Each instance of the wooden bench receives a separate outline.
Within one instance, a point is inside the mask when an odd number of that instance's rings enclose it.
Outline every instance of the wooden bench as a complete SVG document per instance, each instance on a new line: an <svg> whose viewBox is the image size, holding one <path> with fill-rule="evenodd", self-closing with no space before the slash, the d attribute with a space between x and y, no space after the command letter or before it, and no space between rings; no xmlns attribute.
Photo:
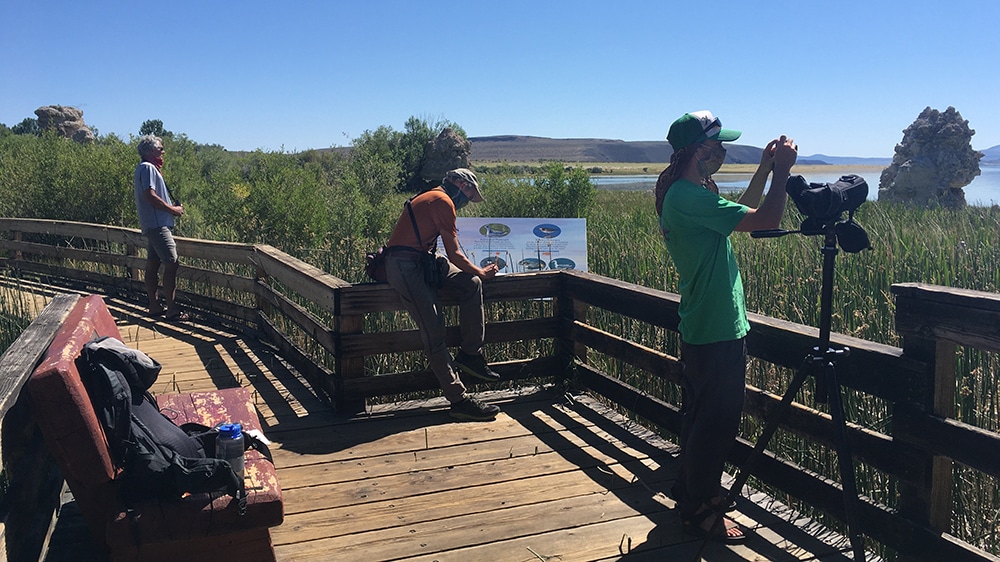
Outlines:
<svg viewBox="0 0 1000 562"><path fill-rule="evenodd" d="M225 493L190 495L178 500L149 500L126 507L118 496L117 471L112 463L104 433L74 362L87 342L99 336L121 337L116 324L100 296L82 297L69 314L28 383L32 412L97 545L113 560L182 560L186 562L205 560L275 560L269 529L283 522L283 499L274 466L255 450L247 450L245 482L248 498L246 513L240 516L237 502ZM261 429L249 392L241 387L219 391L162 395L157 398L161 411L177 423L194 422L209 426L229 421L242 423L246 429Z"/></svg>

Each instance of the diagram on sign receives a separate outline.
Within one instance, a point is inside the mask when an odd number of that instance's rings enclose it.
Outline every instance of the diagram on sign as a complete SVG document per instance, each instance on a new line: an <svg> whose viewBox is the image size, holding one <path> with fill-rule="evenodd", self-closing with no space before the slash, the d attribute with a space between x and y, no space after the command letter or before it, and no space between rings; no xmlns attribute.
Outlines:
<svg viewBox="0 0 1000 562"><path fill-rule="evenodd" d="M459 218L457 223L460 247L470 260L482 267L495 263L502 274L572 269L587 271L586 219L497 218L476 217L472 218Z"/></svg>

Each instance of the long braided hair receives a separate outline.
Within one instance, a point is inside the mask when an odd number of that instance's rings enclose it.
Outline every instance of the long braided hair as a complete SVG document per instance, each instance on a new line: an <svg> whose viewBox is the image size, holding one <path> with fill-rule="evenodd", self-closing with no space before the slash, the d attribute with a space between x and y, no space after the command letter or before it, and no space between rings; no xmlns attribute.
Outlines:
<svg viewBox="0 0 1000 562"><path fill-rule="evenodd" d="M663 201L668 189L674 182L678 180L686 167L695 154L700 143L696 143L673 152L668 167L663 170L659 176L654 190L655 196L655 206L658 217L662 214L662 209Z"/></svg>

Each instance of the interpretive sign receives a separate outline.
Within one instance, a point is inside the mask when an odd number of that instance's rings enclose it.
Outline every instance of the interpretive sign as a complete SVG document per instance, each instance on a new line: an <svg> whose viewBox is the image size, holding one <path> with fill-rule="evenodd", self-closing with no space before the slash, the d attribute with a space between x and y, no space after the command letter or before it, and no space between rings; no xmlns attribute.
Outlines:
<svg viewBox="0 0 1000 562"><path fill-rule="evenodd" d="M464 253L475 263L482 267L495 262L501 274L563 269L588 270L587 254L586 219L459 217L457 221L459 243Z"/></svg>

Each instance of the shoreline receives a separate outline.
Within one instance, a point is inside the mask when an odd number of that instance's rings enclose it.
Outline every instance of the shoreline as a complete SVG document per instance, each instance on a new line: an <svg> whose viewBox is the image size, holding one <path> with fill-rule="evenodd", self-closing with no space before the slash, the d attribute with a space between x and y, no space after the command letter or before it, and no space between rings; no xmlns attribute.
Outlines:
<svg viewBox="0 0 1000 562"><path fill-rule="evenodd" d="M828 174L835 174L843 172L863 172L880 174L886 166L874 165L842 165L805 164L793 166L791 170L792 175L799 174L806 175L819 173ZM623 164L612 164L613 168L602 167L603 172L592 172L591 176L634 175L658 175L668 164ZM757 170L758 164L724 164L716 174L752 174ZM585 166L589 169L596 166Z"/></svg>
<svg viewBox="0 0 1000 562"><path fill-rule="evenodd" d="M669 163L660 163L594 162L564 162L566 166L589 170L592 176L603 177L621 175L644 175L657 176ZM887 166L877 165L811 164L796 165L791 170L792 174L799 174L803 175L821 173L835 174L845 171L875 173L879 174ZM752 174L757 168L758 164L723 164L718 173L743 174ZM538 166L539 162L510 162L509 165L518 166ZM490 162L472 162L473 166L488 168L495 164Z"/></svg>

